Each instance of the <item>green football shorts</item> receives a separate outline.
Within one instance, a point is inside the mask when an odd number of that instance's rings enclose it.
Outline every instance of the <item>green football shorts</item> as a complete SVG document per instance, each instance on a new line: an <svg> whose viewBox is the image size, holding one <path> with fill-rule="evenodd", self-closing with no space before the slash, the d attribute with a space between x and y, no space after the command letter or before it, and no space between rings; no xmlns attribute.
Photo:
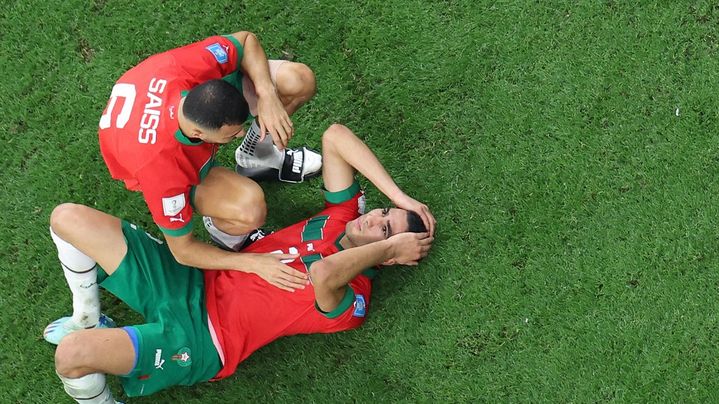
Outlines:
<svg viewBox="0 0 719 404"><path fill-rule="evenodd" d="M209 380L218 373L222 365L208 328L208 317L205 304L203 271L177 263L167 245L127 222L123 221L122 228L128 248L127 253L116 271L110 277L99 267L98 280L101 286L119 298L145 318L146 324L123 327L132 340L135 348L135 366L130 373L120 377L127 396L148 395L173 385L190 385Z"/></svg>

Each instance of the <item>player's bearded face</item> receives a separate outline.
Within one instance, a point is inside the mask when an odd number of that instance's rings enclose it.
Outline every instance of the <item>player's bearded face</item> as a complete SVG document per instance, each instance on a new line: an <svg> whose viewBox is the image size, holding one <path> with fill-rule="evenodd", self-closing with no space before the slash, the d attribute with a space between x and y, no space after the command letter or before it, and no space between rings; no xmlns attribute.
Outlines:
<svg viewBox="0 0 719 404"><path fill-rule="evenodd" d="M406 210L395 208L386 208L384 209L375 209L365 214L354 220L347 223L345 231L346 235L355 246L363 245L389 238L391 235L407 231L408 227Z"/></svg>

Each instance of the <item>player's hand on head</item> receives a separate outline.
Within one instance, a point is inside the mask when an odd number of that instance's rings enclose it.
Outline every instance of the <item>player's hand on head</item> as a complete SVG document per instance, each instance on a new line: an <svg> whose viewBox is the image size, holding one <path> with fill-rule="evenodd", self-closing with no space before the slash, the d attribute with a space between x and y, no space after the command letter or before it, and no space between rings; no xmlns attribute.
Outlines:
<svg viewBox="0 0 719 404"><path fill-rule="evenodd" d="M402 265L416 265L420 259L426 257L432 245L434 238L427 233L417 233L405 232L393 235L388 240L392 245L393 257L388 261Z"/></svg>
<svg viewBox="0 0 719 404"><path fill-rule="evenodd" d="M427 205L420 202L412 198L405 194L403 194L399 197L391 201L399 208L414 211L419 215L428 231L430 236L434 236L436 225L436 220L430 211Z"/></svg>
<svg viewBox="0 0 719 404"><path fill-rule="evenodd" d="M264 139L265 134L269 132L273 139L274 144L281 150L286 147L294 132L293 124L282 103L278 97L276 95L263 97L258 100L258 122L260 127L261 139Z"/></svg>
<svg viewBox="0 0 719 404"><path fill-rule="evenodd" d="M282 263L282 260L292 260L298 258L299 254L256 254L255 257L257 271L255 273L270 284L286 291L293 292L297 289L304 289L309 282L307 274Z"/></svg>

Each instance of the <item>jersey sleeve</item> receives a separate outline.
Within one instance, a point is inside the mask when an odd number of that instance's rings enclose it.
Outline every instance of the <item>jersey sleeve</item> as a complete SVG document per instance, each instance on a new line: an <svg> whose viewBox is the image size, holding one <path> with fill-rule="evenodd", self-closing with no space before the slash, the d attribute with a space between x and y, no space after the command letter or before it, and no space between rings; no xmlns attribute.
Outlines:
<svg viewBox="0 0 719 404"><path fill-rule="evenodd" d="M347 189L335 192L324 190L325 202L325 208L339 208L357 215L364 214L365 208L365 198L364 193L360 188L359 183L355 180Z"/></svg>
<svg viewBox="0 0 719 404"><path fill-rule="evenodd" d="M239 70L243 54L243 47L235 37L231 35L224 36L214 36L198 42L168 51L173 58L175 65L180 68L186 73L188 77L192 77L196 82L201 83L208 80L216 79L220 79L238 70Z"/></svg>
<svg viewBox="0 0 719 404"><path fill-rule="evenodd" d="M156 173L171 172L154 166L150 174L148 169L138 173L138 180L145 200L154 221L163 233L169 236L178 237L190 233L192 229L193 210L191 202L191 194L192 188L189 183L177 180L171 180Z"/></svg>

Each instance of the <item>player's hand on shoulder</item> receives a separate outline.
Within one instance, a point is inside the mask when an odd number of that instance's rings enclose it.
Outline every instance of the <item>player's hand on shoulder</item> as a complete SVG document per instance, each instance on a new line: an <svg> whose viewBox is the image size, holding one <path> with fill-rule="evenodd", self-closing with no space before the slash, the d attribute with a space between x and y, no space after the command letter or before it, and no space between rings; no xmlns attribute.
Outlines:
<svg viewBox="0 0 719 404"><path fill-rule="evenodd" d="M298 258L299 254L276 254L253 254L254 268L253 272L272 285L281 289L288 291L293 292L297 289L304 289L309 282L307 274L297 270L283 263L284 260L292 260Z"/></svg>
<svg viewBox="0 0 719 404"><path fill-rule="evenodd" d="M434 238L427 233L417 233L405 232L392 235L387 241L391 243L392 249L392 258L387 262L391 264L410 265L416 265L420 259L426 257L432 245Z"/></svg>

